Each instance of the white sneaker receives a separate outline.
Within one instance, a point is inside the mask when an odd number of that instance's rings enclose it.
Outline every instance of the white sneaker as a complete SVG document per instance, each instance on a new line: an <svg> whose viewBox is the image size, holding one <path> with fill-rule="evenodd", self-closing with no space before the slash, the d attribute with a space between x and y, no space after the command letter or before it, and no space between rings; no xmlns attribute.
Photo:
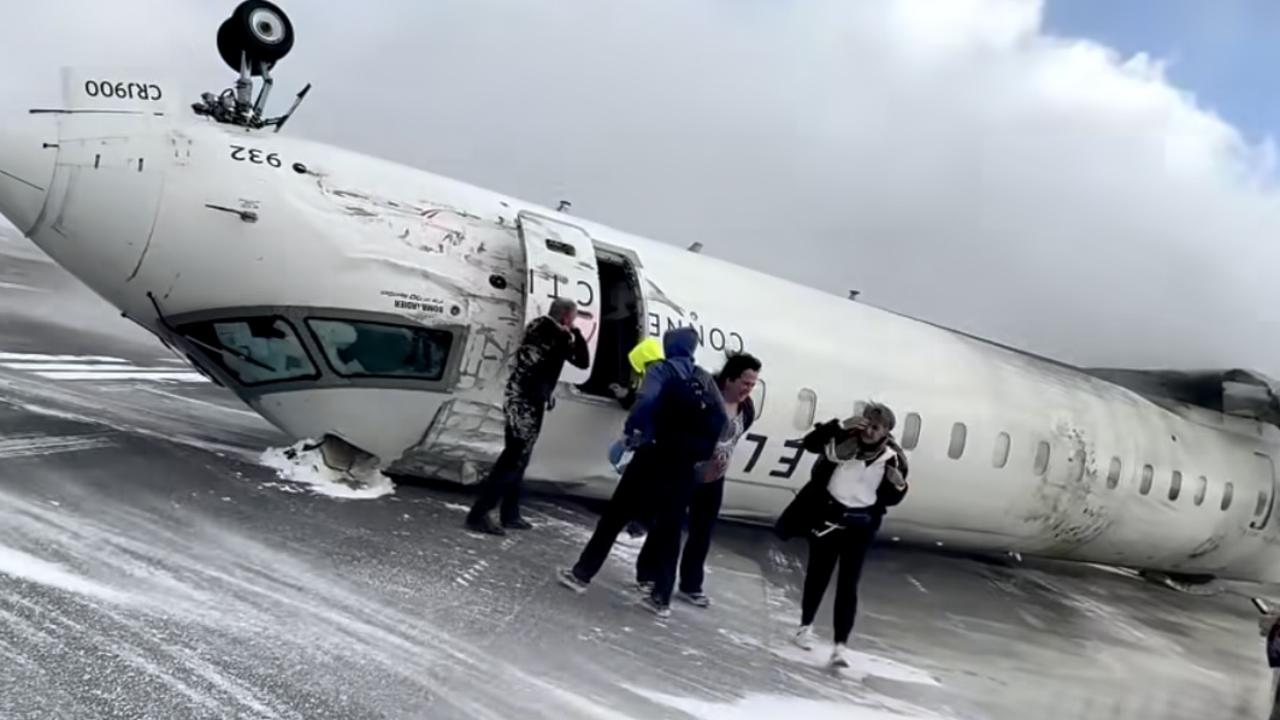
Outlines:
<svg viewBox="0 0 1280 720"><path fill-rule="evenodd" d="M812 650L814 645L814 635L811 626L806 625L801 627L797 633L793 636L793 643L802 649L808 651Z"/></svg>
<svg viewBox="0 0 1280 720"><path fill-rule="evenodd" d="M832 654L830 660L831 667L836 668L850 668L850 662L847 656L847 649L845 645L841 644L836 644L833 648Z"/></svg>

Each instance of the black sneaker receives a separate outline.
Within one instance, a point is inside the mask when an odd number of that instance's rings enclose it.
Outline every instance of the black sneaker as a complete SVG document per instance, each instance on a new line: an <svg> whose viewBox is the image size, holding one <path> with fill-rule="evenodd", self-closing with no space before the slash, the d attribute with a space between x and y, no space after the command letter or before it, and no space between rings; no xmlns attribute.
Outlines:
<svg viewBox="0 0 1280 720"><path fill-rule="evenodd" d="M650 595L646 595L641 599L640 604L660 618L669 618L671 615L669 604L659 602Z"/></svg>
<svg viewBox="0 0 1280 720"><path fill-rule="evenodd" d="M478 518L474 518L468 517L466 521L466 527L473 532L498 536L505 536L506 532L501 526L496 523L487 514Z"/></svg>
<svg viewBox="0 0 1280 720"><path fill-rule="evenodd" d="M651 581L641 580L637 580L635 586L638 591L645 595L651 595L655 587L655 583Z"/></svg>
<svg viewBox="0 0 1280 720"><path fill-rule="evenodd" d="M571 568L561 568L557 570L556 577L560 584L576 593L580 594L585 593L588 588L589 583L583 581L576 576Z"/></svg>
<svg viewBox="0 0 1280 720"><path fill-rule="evenodd" d="M533 528L533 525L523 518L519 517L511 520L503 520L501 524L503 528L514 530L529 530Z"/></svg>
<svg viewBox="0 0 1280 720"><path fill-rule="evenodd" d="M700 608L708 608L710 605L710 600L708 596L701 592L687 593L689 592L679 591L677 597L686 602Z"/></svg>

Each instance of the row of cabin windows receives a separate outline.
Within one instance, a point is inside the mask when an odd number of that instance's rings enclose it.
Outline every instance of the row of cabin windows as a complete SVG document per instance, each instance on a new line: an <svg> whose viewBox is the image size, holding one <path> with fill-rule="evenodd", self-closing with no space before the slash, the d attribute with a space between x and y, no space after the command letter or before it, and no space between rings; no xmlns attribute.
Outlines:
<svg viewBox="0 0 1280 720"><path fill-rule="evenodd" d="M922 417L916 413L909 413L905 419L902 432L901 446L908 450L916 448L919 443L922 424ZM948 458L959 459L963 456L967 439L967 425L958 421L952 425L948 450ZM1011 436L1005 432L999 432L996 437L992 457L992 466L999 469L1006 467L1011 451ZM1036 475L1046 475L1050 463L1051 445L1046 441L1038 441L1032 467ZM1108 489L1117 489L1122 473L1122 463L1119 457L1112 457L1106 481ZM1139 488L1140 495L1150 495L1154 484L1154 468L1150 465L1144 465ZM1171 501L1177 501L1182 494L1183 474L1176 470L1172 473L1167 497ZM1198 507L1205 502L1208 490L1208 479L1202 475L1197 478L1193 502ZM1082 452L1070 459L1072 480L1079 481L1083 476L1085 461ZM1229 510L1234 496L1234 484L1228 481L1224 486L1220 506L1221 511ZM1265 511L1267 499L1266 492L1259 492L1255 515L1260 515Z"/></svg>
<svg viewBox="0 0 1280 720"><path fill-rule="evenodd" d="M817 395L812 389L801 389L795 420L798 429L810 427L816 413ZM907 450L915 449L919 443L923 418L917 413L907 413L902 428L901 447ZM967 439L967 426L960 421L952 425L947 457L958 460L964 455ZM1011 436L1001 431L996 437L992 458L992 466L999 469L1006 467L1011 449ZM1049 472L1051 445L1043 440L1037 443L1033 466L1036 475L1043 475ZM1112 457L1106 481L1108 489L1118 488L1122 473L1122 463L1119 457ZM1070 481L1080 481L1083 477L1086 459L1082 451L1070 457ZM1150 495L1154 484L1154 468L1148 464L1143 466L1139 489L1141 495ZM1175 469L1171 476L1167 498L1176 502L1182 494L1183 474ZM1197 478L1193 503L1199 507L1205 502L1208 490L1208 479L1202 475ZM1219 505L1222 511L1229 510L1234 498L1234 483L1226 482ZM1259 492L1254 514L1259 517L1266 511L1268 499L1267 492ZM853 414L860 415L867 405L863 402L856 402Z"/></svg>

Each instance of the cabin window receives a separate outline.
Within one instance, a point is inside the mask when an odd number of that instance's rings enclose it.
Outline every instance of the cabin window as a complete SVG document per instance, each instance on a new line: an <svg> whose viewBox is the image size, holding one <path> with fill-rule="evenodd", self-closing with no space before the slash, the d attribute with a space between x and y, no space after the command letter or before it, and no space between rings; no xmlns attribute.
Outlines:
<svg viewBox="0 0 1280 720"><path fill-rule="evenodd" d="M1008 461L1011 445L1011 440L1008 433L1002 432L997 435L992 460L993 467L999 469L1005 467Z"/></svg>
<svg viewBox="0 0 1280 720"><path fill-rule="evenodd" d="M797 430L807 431L811 429L816 414L817 396L815 390L804 388L798 392L798 400L793 421Z"/></svg>
<svg viewBox="0 0 1280 720"><path fill-rule="evenodd" d="M1224 484L1223 495L1220 506L1221 511L1225 511L1229 509L1232 503L1234 492L1234 488L1233 483L1229 482Z"/></svg>
<svg viewBox="0 0 1280 720"><path fill-rule="evenodd" d="M1270 520L1273 510L1274 498L1271 493L1276 484L1275 470L1273 462L1269 456L1262 453L1254 453L1258 467L1259 475L1258 479L1263 483L1264 490L1259 493L1259 500L1254 513L1254 520L1249 524L1250 529L1260 530L1264 528Z"/></svg>
<svg viewBox="0 0 1280 720"><path fill-rule="evenodd" d="M952 459L958 459L963 456L967 435L967 428L965 424L957 422L952 426L948 455Z"/></svg>
<svg viewBox="0 0 1280 720"><path fill-rule="evenodd" d="M1182 481L1182 472L1174 470L1172 474L1171 482L1168 494L1168 499L1171 501L1176 501L1180 496Z"/></svg>
<svg viewBox="0 0 1280 720"><path fill-rule="evenodd" d="M553 252L565 255L569 257L576 257L577 253L577 249L573 244L549 238L545 238L545 244L548 249Z"/></svg>
<svg viewBox="0 0 1280 720"><path fill-rule="evenodd" d="M1118 487L1122 471L1122 462L1119 457L1113 457L1110 462L1106 483L1108 489L1114 489Z"/></svg>
<svg viewBox="0 0 1280 720"><path fill-rule="evenodd" d="M1050 461L1050 446L1048 442L1044 441L1040 441L1037 445L1034 463L1034 471L1036 475L1043 475L1047 472Z"/></svg>
<svg viewBox="0 0 1280 720"><path fill-rule="evenodd" d="M448 331L423 327L414 327L374 322L316 318L306 320L327 361L336 373L344 377L382 377L440 381L445 375L454 335Z"/></svg>
<svg viewBox="0 0 1280 720"><path fill-rule="evenodd" d="M1208 483L1206 476L1199 476L1197 483L1197 489L1193 501L1196 506L1201 506L1206 498L1207 495Z"/></svg>
<svg viewBox="0 0 1280 720"><path fill-rule="evenodd" d="M1148 464L1143 466L1141 481L1139 490L1141 495L1148 495L1152 488L1154 476L1154 471L1152 466Z"/></svg>
<svg viewBox="0 0 1280 720"><path fill-rule="evenodd" d="M282 317L263 316L250 318L197 322L179 326L178 331L197 347L206 358L247 386L255 386L269 383L319 378L318 372L292 325Z"/></svg>
<svg viewBox="0 0 1280 720"><path fill-rule="evenodd" d="M916 448L919 442L922 425L922 419L919 414L912 412L906 416L904 423L901 445L904 449L910 450Z"/></svg>

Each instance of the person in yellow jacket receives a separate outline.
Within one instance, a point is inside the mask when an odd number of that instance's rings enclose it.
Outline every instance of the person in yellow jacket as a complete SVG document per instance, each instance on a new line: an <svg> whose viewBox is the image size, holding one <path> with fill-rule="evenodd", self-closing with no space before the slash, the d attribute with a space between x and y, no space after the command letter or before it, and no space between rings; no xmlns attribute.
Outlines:
<svg viewBox="0 0 1280 720"><path fill-rule="evenodd" d="M610 385L610 389L624 409L630 409L635 401L637 391L649 367L665 358L662 343L658 338L646 337L628 353L628 360L634 372L629 386L625 387L617 383ZM627 538L632 543L637 543L643 540L647 533L647 522L632 520L625 528ZM623 444L620 439L610 450L610 458L615 467L619 467L623 449Z"/></svg>
<svg viewBox="0 0 1280 720"><path fill-rule="evenodd" d="M618 383L611 384L610 389L624 409L629 409L634 403L637 391L649 367L655 363L664 360L664 354L662 344L658 338L646 337L628 353L628 360L634 372L629 387L624 387Z"/></svg>

